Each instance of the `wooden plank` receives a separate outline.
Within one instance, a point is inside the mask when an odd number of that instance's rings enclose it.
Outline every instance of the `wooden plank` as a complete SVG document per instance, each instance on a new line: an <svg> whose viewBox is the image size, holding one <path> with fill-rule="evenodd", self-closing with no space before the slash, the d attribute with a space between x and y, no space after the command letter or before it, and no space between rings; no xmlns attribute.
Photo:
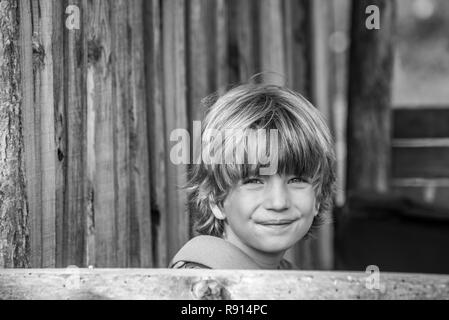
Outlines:
<svg viewBox="0 0 449 320"><path fill-rule="evenodd" d="M227 300L299 300L310 299L331 300L340 299L363 300L404 300L449 299L449 275L441 275L380 273L380 289L367 289L368 275L364 273L320 272L305 272L213 270L167 270L161 269L119 270L97 270L0 270L0 299L12 300L16 299L33 300L51 299L64 300L98 299L163 300L204 300L208 299Z"/></svg>
<svg viewBox="0 0 449 320"><path fill-rule="evenodd" d="M393 148L392 155L392 174L394 178L449 178L449 169L448 165L449 161L449 148L443 148L428 147L424 148Z"/></svg>
<svg viewBox="0 0 449 320"><path fill-rule="evenodd" d="M201 100L207 95L213 93L214 89L214 82L209 75L213 75L209 71L214 71L214 46L209 45L215 38L213 25L210 25L208 18L211 14L213 9L213 2L206 0L192 0L187 3L189 32L188 33L188 70L189 94L189 106L190 118L193 122L202 120L204 111L201 105Z"/></svg>
<svg viewBox="0 0 449 320"><path fill-rule="evenodd" d="M331 13L329 1L325 0L315 0L310 3L311 20L310 25L311 32L310 39L311 49L309 55L309 59L311 66L310 80L312 88L311 100L314 105L324 116L331 131L333 137L335 133L334 126L334 114L331 107L331 56L329 48L329 39L331 32L331 27L330 22ZM333 243L333 227L332 223L324 223L316 232L315 238L311 243L313 269L318 270L331 270L334 268ZM328 221L332 221L331 216ZM331 215L331 211L327 214Z"/></svg>
<svg viewBox="0 0 449 320"><path fill-rule="evenodd" d="M85 235L85 193L86 135L86 121L87 111L86 107L87 99L86 91L87 57L84 17L86 13L80 10L80 29L69 30L64 28L65 35L64 60L64 80L65 88L64 97L66 121L67 139L66 153L67 161L65 202L66 210L64 214L63 253L63 262L64 266L73 265L83 266L85 262L85 249L84 245ZM86 7L83 2L87 0L70 0L65 3L75 5L79 8Z"/></svg>
<svg viewBox="0 0 449 320"><path fill-rule="evenodd" d="M69 159L67 155L67 121L66 116L69 111L66 107L66 91L65 78L66 68L65 61L66 35L67 29L66 29L64 16L66 7L64 1L52 0L52 4L53 8L52 13L53 28L52 35L53 40L52 44L53 68L53 88L55 123L55 142L57 150L57 160L55 174L56 179L55 184L55 206L57 214L55 218L56 240L56 267L62 267L68 266L65 260L66 241L64 235L66 228L66 172Z"/></svg>
<svg viewBox="0 0 449 320"><path fill-rule="evenodd" d="M119 265L117 260L116 217L116 199L114 161L115 150L114 145L114 134L115 120L112 100L114 96L112 85L114 68L110 64L113 52L112 11L112 5L110 1L88 1L86 11L89 15L88 31L88 111L89 118L88 135L88 155L87 171L93 194L93 209L87 212L88 222L87 236L88 264L100 267L110 267Z"/></svg>
<svg viewBox="0 0 449 320"><path fill-rule="evenodd" d="M130 267L136 267L147 268L153 266L151 209L150 195L149 143L148 136L144 133L148 133L147 120L147 116L148 110L146 106L145 67L144 36L143 0L135 0L131 3L127 2L128 6L128 35L130 38L131 53L129 70L130 74L129 84L130 96L130 100L127 105L123 105L123 108L130 107L131 102L132 108L130 111L130 154L131 158L130 169L131 188L130 191L130 213L131 217L130 224L130 248L131 260Z"/></svg>
<svg viewBox="0 0 449 320"><path fill-rule="evenodd" d="M40 1L34 0L33 2L33 45L38 47L33 56L34 60L35 80L34 86L35 90L34 95L35 99L33 108L39 111L39 119L35 119L39 128L40 135L40 162L41 166L36 174L41 174L41 201L42 205L41 209L42 221L41 230L35 230L35 232L41 232L42 252L42 267L47 268L56 267L56 231L55 227L56 211L56 182L57 150L55 140L55 121L53 87L53 57L52 53L53 39L53 4L48 1Z"/></svg>
<svg viewBox="0 0 449 320"><path fill-rule="evenodd" d="M114 125L115 125L114 148L115 152L114 163L114 169L116 176L115 181L116 231L115 238L117 242L117 266L129 266L130 263L129 242L128 243L130 227L129 217L130 209L130 156L129 117L128 104L130 100L128 83L129 79L128 71L130 58L128 54L128 49L130 45L127 29L128 24L127 1L112 1L112 21L113 47L113 63L114 67L113 90L114 94L113 103Z"/></svg>
<svg viewBox="0 0 449 320"><path fill-rule="evenodd" d="M145 25L145 38L147 61L147 66L146 70L147 78L147 97L149 110L148 125L148 134L151 147L150 163L151 169L151 187L150 187L152 203L151 202L152 215L153 245L154 265L157 267L167 267L169 262L168 253L167 203L166 192L167 188L166 173L166 165L165 161L167 152L165 144L166 139L165 130L165 118L163 100L164 96L163 85L163 71L161 16L161 9L159 0L144 1L144 9L147 23Z"/></svg>
<svg viewBox="0 0 449 320"><path fill-rule="evenodd" d="M418 109L407 109L403 108L399 109L394 109L393 114L393 137L397 139L416 138L449 138L449 109L437 108L426 108L422 107Z"/></svg>
<svg viewBox="0 0 449 320"><path fill-rule="evenodd" d="M309 99L312 95L311 66L309 62L311 57L311 37L310 39L311 30L310 1L304 0L300 1L294 0L283 0L284 9L284 36L286 64L287 82L288 87L300 93Z"/></svg>
<svg viewBox="0 0 449 320"><path fill-rule="evenodd" d="M329 4L327 0L316 0L311 3L312 24L311 31L311 40L312 48L310 57L312 73L311 71L312 91L312 100L316 108L319 109L324 116L328 121L329 126L333 131L333 114L331 110L330 91L331 80L330 78L331 56L329 48L329 40L331 32L330 19L331 13Z"/></svg>
<svg viewBox="0 0 449 320"><path fill-rule="evenodd" d="M449 138L415 138L413 139L393 139L392 142L392 147L397 148L432 148L445 147L449 147Z"/></svg>
<svg viewBox="0 0 449 320"><path fill-rule="evenodd" d="M285 53L283 31L282 1L278 0L261 0L260 20L261 40L260 44L261 60L261 66L262 72L267 72L263 76L264 83L268 83L280 85L284 85L286 83L287 79L285 67Z"/></svg>
<svg viewBox="0 0 449 320"><path fill-rule="evenodd" d="M21 65L21 58L25 52L21 52L20 33L19 18L20 14L19 1L1 1L0 20L0 178L0 268L20 268L29 267L29 257L27 236L29 232L28 227L28 210L26 202L26 188L22 155L24 151L22 129L24 124L21 116L22 106L21 99L22 93L21 78L23 70L29 78L32 69L24 70Z"/></svg>
<svg viewBox="0 0 449 320"><path fill-rule="evenodd" d="M199 121L203 119L205 111L202 101L203 98L217 92L223 92L228 84L227 61L227 52L226 9L224 0L215 1L201 0L196 0L187 2L188 20L189 31L187 36L188 40L187 46L188 50L187 54L188 58L187 65L189 89L188 93L189 99L189 115L191 121Z"/></svg>
<svg viewBox="0 0 449 320"><path fill-rule="evenodd" d="M172 130L177 129L188 129L186 82L186 53L185 14L186 2L183 0L175 0L173 1L164 1L162 6L163 26L163 56L164 78L164 99L165 113L166 137L170 137ZM167 224L170 229L168 236L168 255L170 258L186 243L189 238L190 233L189 228L189 217L187 213L185 191L179 189L186 183L186 168L184 165L180 166L176 166L169 160L169 151L167 151L167 217ZM165 147L170 148L170 142Z"/></svg>
<svg viewBox="0 0 449 320"><path fill-rule="evenodd" d="M259 48L260 44L260 2L256 0L241 1L237 0L230 0L226 2L227 6L228 54L228 71L229 83L233 84L240 83L247 83L255 74L260 72L261 57Z"/></svg>
<svg viewBox="0 0 449 320"><path fill-rule="evenodd" d="M20 5L21 27L21 42L22 90L23 94L22 103L22 111L24 126L23 134L25 167L29 217L30 233L30 265L35 268L42 268L42 234L41 230L42 216L42 197L41 182L42 176L40 170L41 166L39 130L39 123L36 123L36 114L39 109L34 107L34 91L33 74L29 71L33 69L33 52L31 44L33 31L31 7L31 1L25 1Z"/></svg>
<svg viewBox="0 0 449 320"><path fill-rule="evenodd" d="M392 180L392 186L397 187L423 187L430 186L438 188L439 187L449 187L449 179L447 178L430 179L416 178L397 178Z"/></svg>
<svg viewBox="0 0 449 320"><path fill-rule="evenodd" d="M229 83L228 60L228 34L227 25L228 15L227 0L215 0L214 14L210 18L214 24L215 28L215 41L213 43L215 47L215 54L214 67L209 72L214 75L214 88L221 94L225 92Z"/></svg>
<svg viewBox="0 0 449 320"><path fill-rule="evenodd" d="M94 102L95 90L95 72L89 62L87 73L86 86L87 84L87 112L86 145L86 197L86 231L85 238L86 266L95 266L95 185L95 170L96 166L95 155L95 120L96 122L95 109L96 106Z"/></svg>
<svg viewBox="0 0 449 320"><path fill-rule="evenodd" d="M361 0L352 2L352 18L349 83L347 134L347 172L346 187L347 193L362 189L383 192L389 190L389 179L391 155L390 143L391 129L391 100L393 60L393 30L396 7L395 2L386 0ZM380 30L370 30L365 27L366 16L366 8L370 5L376 5L380 10L380 16L381 26Z"/></svg>

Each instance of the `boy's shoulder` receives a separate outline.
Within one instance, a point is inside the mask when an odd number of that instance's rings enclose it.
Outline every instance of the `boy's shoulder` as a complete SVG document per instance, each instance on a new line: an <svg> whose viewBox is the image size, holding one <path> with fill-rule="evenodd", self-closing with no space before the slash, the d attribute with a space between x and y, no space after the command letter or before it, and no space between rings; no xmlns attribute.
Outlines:
<svg viewBox="0 0 449 320"><path fill-rule="evenodd" d="M209 236L199 236L194 238L184 245L181 249L175 256L171 262L168 268L189 268L187 267L217 269L259 269L258 265L247 255L242 251L227 241L217 237Z"/></svg>
<svg viewBox="0 0 449 320"><path fill-rule="evenodd" d="M170 263L169 268L178 269L233 269L244 270L261 269L248 255L232 244L220 238L211 236L198 236L186 243L176 255ZM289 261L282 259L279 269L284 270L293 270L297 268Z"/></svg>

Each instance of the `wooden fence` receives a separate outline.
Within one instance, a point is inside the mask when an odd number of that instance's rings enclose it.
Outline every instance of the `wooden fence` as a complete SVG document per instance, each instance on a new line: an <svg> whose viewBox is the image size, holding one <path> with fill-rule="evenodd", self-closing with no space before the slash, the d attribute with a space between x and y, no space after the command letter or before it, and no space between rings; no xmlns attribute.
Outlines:
<svg viewBox="0 0 449 320"><path fill-rule="evenodd" d="M95 300L124 299L179 300L267 300L342 299L364 300L371 299L449 299L449 276L380 273L378 285L373 283L365 273L310 272L250 271L190 270L139 269L113 270L78 270L74 269L58 270L0 270L0 299L52 299L73 300L82 299Z"/></svg>
<svg viewBox="0 0 449 320"><path fill-rule="evenodd" d="M169 135L174 128L188 128L192 121L200 119L204 110L200 103L201 98L211 93L224 90L227 85L246 81L254 74L264 71L277 72L281 76L265 74L266 80L284 83L311 98L313 83L324 83L318 74L312 77L311 61L327 60L324 54L313 54L313 48L323 48L310 40L314 31L312 18L317 19L323 11L323 1L297 0L163 0L1 0L0 11L0 102L1 174L0 205L0 267L65 267L69 265L105 267L165 267L170 258L190 236L190 223L185 204L185 193L178 188L185 182L186 167L172 165L168 160L170 146Z"/></svg>

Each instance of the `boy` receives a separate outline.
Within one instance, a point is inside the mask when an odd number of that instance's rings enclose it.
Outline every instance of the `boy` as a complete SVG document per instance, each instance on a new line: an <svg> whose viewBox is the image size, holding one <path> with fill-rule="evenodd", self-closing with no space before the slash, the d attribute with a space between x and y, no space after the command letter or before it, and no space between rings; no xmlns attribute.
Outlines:
<svg viewBox="0 0 449 320"><path fill-rule="evenodd" d="M300 95L280 86L249 84L236 87L222 96L210 107L202 124L202 160L193 165L187 188L190 200L194 208L196 233L200 234L187 243L176 255L170 263L170 268L253 269L292 269L292 265L283 258L285 252L323 222L323 216L331 208L335 182L335 159L329 130L319 111ZM265 151L268 146L270 151L268 160Z"/></svg>

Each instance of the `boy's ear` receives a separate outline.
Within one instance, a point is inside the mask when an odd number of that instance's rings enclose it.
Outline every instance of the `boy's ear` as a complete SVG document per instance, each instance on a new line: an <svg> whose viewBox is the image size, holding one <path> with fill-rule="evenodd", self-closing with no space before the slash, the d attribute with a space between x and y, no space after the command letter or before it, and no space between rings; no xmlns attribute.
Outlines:
<svg viewBox="0 0 449 320"><path fill-rule="evenodd" d="M316 217L318 214L320 209L320 205L318 202L315 207L314 216Z"/></svg>
<svg viewBox="0 0 449 320"><path fill-rule="evenodd" d="M224 214L220 208L215 204L213 203L210 205L211 209L211 210L215 217L220 220L225 220L226 218Z"/></svg>

